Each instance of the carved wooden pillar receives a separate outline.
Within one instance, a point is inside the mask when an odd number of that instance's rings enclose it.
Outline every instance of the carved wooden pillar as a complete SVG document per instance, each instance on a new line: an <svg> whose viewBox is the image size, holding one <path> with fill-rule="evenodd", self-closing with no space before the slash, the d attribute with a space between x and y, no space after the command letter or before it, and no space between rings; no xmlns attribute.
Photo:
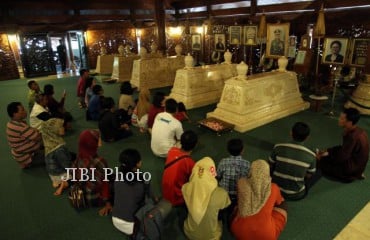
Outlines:
<svg viewBox="0 0 370 240"><path fill-rule="evenodd" d="M155 0L155 16L157 25L158 37L158 48L164 55L167 48L166 43L165 24L165 12L162 0Z"/></svg>

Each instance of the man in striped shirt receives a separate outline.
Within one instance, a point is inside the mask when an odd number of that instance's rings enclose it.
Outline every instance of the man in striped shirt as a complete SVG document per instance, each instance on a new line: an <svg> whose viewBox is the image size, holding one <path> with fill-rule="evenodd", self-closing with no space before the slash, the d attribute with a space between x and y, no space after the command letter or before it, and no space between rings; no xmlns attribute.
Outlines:
<svg viewBox="0 0 370 240"><path fill-rule="evenodd" d="M310 130L308 125L302 122L296 122L292 128L291 133L293 141L289 143L276 144L269 159L272 175L272 181L278 185L284 197L288 199L295 200L303 199L307 194L310 179L316 171L316 157L315 153L303 145L304 142L310 134ZM310 180L316 180L316 176L315 179Z"/></svg>
<svg viewBox="0 0 370 240"><path fill-rule="evenodd" d="M7 124L6 134L8 142L11 148L11 152L13 156L13 158L17 161L21 168L26 168L30 166L32 162L38 161L43 161L44 157L43 151L40 150L42 143L42 138L40 132L36 129L31 127L26 123L25 118L28 116L26 111L20 102L13 102L7 105L7 110L8 114L11 119Z"/></svg>

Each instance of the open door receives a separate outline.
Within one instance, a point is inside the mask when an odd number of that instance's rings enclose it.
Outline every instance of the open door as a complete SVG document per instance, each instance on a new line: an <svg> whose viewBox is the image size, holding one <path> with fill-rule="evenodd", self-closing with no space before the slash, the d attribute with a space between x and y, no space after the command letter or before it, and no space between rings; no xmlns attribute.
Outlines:
<svg viewBox="0 0 370 240"><path fill-rule="evenodd" d="M88 68L87 59L87 53L86 49L84 36L82 31L72 31L70 32L69 33L69 40L71 48L70 49L71 61L77 69Z"/></svg>

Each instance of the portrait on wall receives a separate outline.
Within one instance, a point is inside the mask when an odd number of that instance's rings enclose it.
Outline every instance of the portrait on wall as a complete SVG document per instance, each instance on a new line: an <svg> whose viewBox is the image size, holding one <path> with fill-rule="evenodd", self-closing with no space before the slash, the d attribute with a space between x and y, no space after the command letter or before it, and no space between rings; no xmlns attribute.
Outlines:
<svg viewBox="0 0 370 240"><path fill-rule="evenodd" d="M244 38L243 43L246 45L256 45L257 43L257 26L253 26L249 25L250 26L244 26Z"/></svg>
<svg viewBox="0 0 370 240"><path fill-rule="evenodd" d="M240 26L230 26L229 29L229 38L230 44L237 45L241 43L242 27Z"/></svg>
<svg viewBox="0 0 370 240"><path fill-rule="evenodd" d="M288 57L293 58L295 58L296 54L296 49L297 37L293 35L291 36L289 36L289 40L288 53Z"/></svg>
<svg viewBox="0 0 370 240"><path fill-rule="evenodd" d="M322 61L322 63L327 64L344 64L345 60L346 52L347 51L348 39L346 38L325 38L324 45Z"/></svg>
<svg viewBox="0 0 370 240"><path fill-rule="evenodd" d="M217 51L224 52L225 50L225 34L215 34L215 51Z"/></svg>
<svg viewBox="0 0 370 240"><path fill-rule="evenodd" d="M311 45L310 43L310 39L311 39L309 35L305 34L306 35L302 35L301 38L299 49L309 49Z"/></svg>
<svg viewBox="0 0 370 240"><path fill-rule="evenodd" d="M351 65L360 66L364 66L368 57L367 54L368 50L370 46L370 40L369 38L367 39L353 39L351 50L350 59L350 63Z"/></svg>
<svg viewBox="0 0 370 240"><path fill-rule="evenodd" d="M192 37L192 50L201 50L201 35L199 34L193 34Z"/></svg>
<svg viewBox="0 0 370 240"><path fill-rule="evenodd" d="M267 47L267 51L266 57L277 58L283 56L287 56L289 40L289 29L290 25L289 23L285 23L283 24L267 24L267 44L266 42Z"/></svg>

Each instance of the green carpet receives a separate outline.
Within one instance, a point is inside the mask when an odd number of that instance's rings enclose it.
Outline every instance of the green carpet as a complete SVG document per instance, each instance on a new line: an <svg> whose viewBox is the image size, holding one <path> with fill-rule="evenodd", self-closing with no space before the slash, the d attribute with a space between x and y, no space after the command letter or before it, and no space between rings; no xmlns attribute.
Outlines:
<svg viewBox="0 0 370 240"><path fill-rule="evenodd" d="M5 126L8 119L6 108L7 104L12 101L21 101L24 106L28 106L26 97L28 89L25 79L0 82L2 114L0 117L3 128L0 139L1 154L4 154L0 162L0 182L3 190L0 197L0 211L2 219L0 223L0 239L125 239L125 236L113 227L110 217L99 217L96 209L88 209L77 213L68 203L66 193L59 197L53 196L53 188L44 167L25 170L21 170L12 158L5 136ZM289 134L291 126L297 121L303 121L309 124L311 128L311 135L307 141L306 145L312 148L323 148L341 143L341 130L337 125L337 119L328 117L325 113L331 108L328 100L320 113L307 110L273 122L245 133L232 132L219 136L208 130L197 126L196 121L205 118L206 114L215 108L216 104L188 111L193 123L184 123L184 129L192 129L198 133L200 142L193 154L194 159L198 160L205 156L211 156L217 164L220 159L227 156L226 143L229 139L237 137L243 139L245 144L244 157L251 161L262 158L267 159L274 144L280 142L289 141ZM367 179L349 184L341 184L322 178L312 189L306 199L298 202L288 202L288 224L279 239L316 240L332 239L370 199L369 182L370 173L368 167L366 171ZM106 143L99 149L100 155L107 159L110 167L118 166L118 156L121 150L130 147L136 148L140 151L143 161L143 170L152 173L152 182L156 193L160 195L160 184L163 165L163 161L153 155L150 149L150 139L149 135L139 133L134 127L134 137L114 143ZM74 115L73 131L67 134L66 139L68 148L72 151L77 152L77 141L79 133L85 128L97 128L97 124L93 122L86 122L84 112L77 106L76 87L77 77L39 81L41 89L47 83L53 84L56 92L55 96L58 100L65 88L67 92L66 108ZM164 239L186 239L177 226L177 218L172 214L167 223ZM119 84L102 84L106 96L112 96L117 102L119 94ZM337 115L344 103L344 97L339 94L335 100ZM368 130L370 121L365 115L360 121L359 125ZM225 228L222 239L233 239ZM157 89L169 94L170 88Z"/></svg>

